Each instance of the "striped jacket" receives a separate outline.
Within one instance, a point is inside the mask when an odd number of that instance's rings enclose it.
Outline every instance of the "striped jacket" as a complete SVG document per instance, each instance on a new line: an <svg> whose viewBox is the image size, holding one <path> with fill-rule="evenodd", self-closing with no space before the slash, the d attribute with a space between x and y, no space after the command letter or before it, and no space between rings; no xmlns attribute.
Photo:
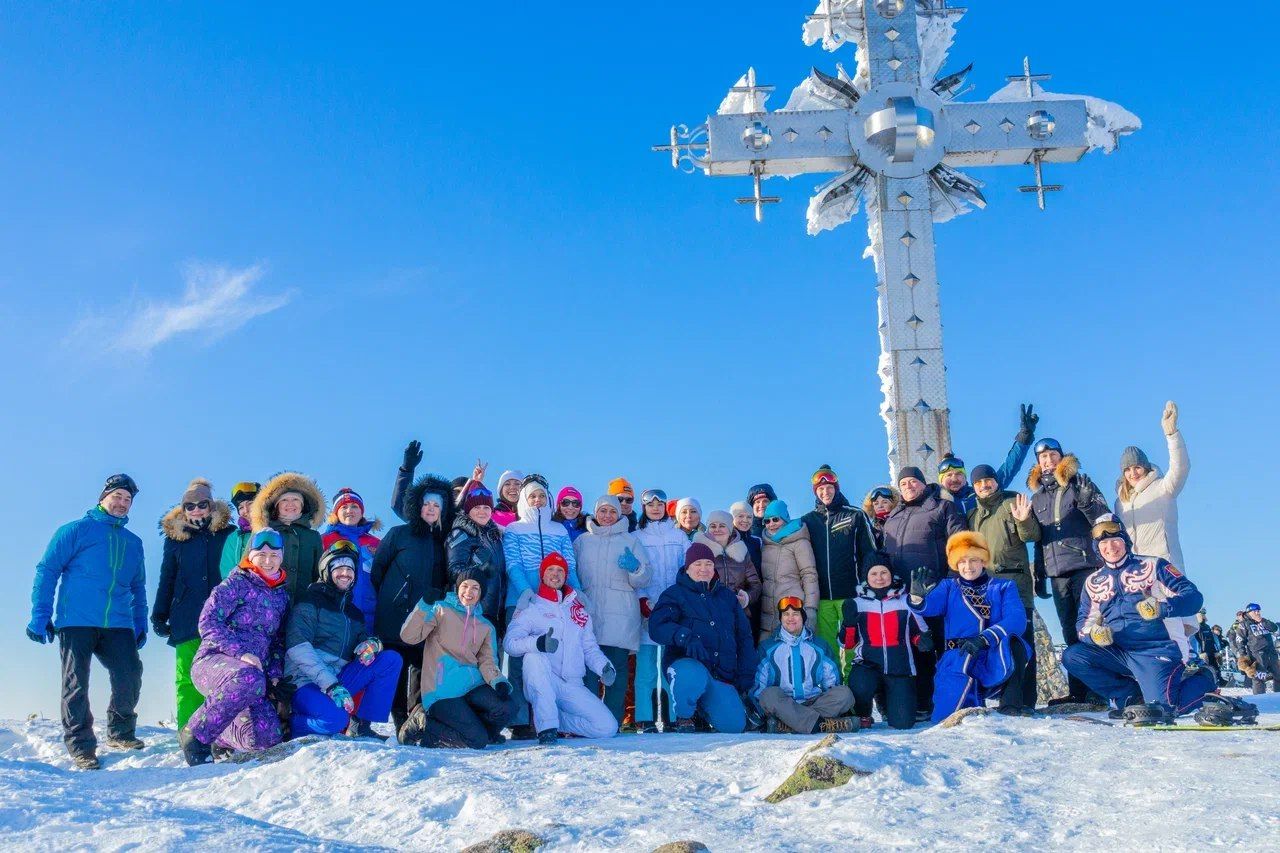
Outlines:
<svg viewBox="0 0 1280 853"><path fill-rule="evenodd" d="M840 636L843 647L852 651L853 660L859 664L875 667L886 675L901 676L915 675L914 647L920 634L928 630L925 619L909 611L905 589L899 584L893 584L881 597L865 583L858 587L857 596L845 600Z"/></svg>
<svg viewBox="0 0 1280 853"><path fill-rule="evenodd" d="M778 687L787 695L799 702L808 702L841 683L841 672L824 640L815 637L810 627L803 628L799 636L792 635L779 626L761 648L754 682L750 695L756 701L762 692L769 687Z"/></svg>

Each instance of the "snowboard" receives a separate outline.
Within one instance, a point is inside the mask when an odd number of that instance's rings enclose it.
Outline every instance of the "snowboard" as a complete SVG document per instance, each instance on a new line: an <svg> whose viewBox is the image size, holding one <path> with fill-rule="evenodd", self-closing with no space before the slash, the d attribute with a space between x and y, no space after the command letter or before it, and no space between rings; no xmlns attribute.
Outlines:
<svg viewBox="0 0 1280 853"><path fill-rule="evenodd" d="M1147 729L1155 731L1239 732L1252 731L1261 731L1280 732L1280 725L1253 725L1215 726L1192 723L1183 725L1175 724L1169 724L1146 726L1125 726L1119 722L1104 720L1077 715L1073 715L1060 718L1069 721L1111 727L1137 729Z"/></svg>

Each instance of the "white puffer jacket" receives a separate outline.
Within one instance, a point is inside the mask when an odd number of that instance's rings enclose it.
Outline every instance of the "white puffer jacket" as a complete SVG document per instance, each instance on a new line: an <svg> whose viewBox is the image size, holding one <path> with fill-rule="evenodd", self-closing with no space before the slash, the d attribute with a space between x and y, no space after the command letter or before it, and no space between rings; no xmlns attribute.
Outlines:
<svg viewBox="0 0 1280 853"><path fill-rule="evenodd" d="M597 640L600 644L634 651L638 648L643 627L639 604L639 593L651 580L653 571L649 563L646 550L635 535L628 531L628 521L624 518L609 526L600 526L592 518L586 521L586 532L575 539L574 546L577 557L577 569L582 588L587 595L587 606L591 616ZM619 567L619 560L629 548L640 564L634 572L628 572Z"/></svg>
<svg viewBox="0 0 1280 853"><path fill-rule="evenodd" d="M1179 542L1177 497L1184 487L1191 466L1181 431L1172 435L1166 436L1170 461L1168 473L1161 477L1159 470L1153 468L1134 489L1129 500L1116 499L1114 510L1125 526L1132 540L1134 553L1166 559L1185 574L1186 568Z"/></svg>
<svg viewBox="0 0 1280 853"><path fill-rule="evenodd" d="M650 607L655 607L662 592L674 584L683 567L685 553L691 543L685 533L679 530L672 519L667 518L657 522L650 522L643 528L637 528L634 534L644 547L652 572L652 576L647 586L640 591L640 596L648 599ZM641 645L656 645L649 637L647 631L647 619L641 639Z"/></svg>
<svg viewBox="0 0 1280 853"><path fill-rule="evenodd" d="M537 651L536 641L550 630L558 645L554 652L546 654L551 671L563 680L582 679L588 668L599 676L609 662L599 647L593 631L590 615L575 591L567 587L557 592L541 586L529 605L517 611L507 630L503 645L509 655L520 656ZM545 597L552 594L555 600Z"/></svg>
<svg viewBox="0 0 1280 853"><path fill-rule="evenodd" d="M548 505L537 509L529 505L528 496L535 489L543 489L539 484L530 483L522 487L517 504L518 520L508 525L503 532L502 544L508 581L507 587L506 606L515 606L526 590L537 591L540 583L540 566L543 558L554 551L564 556L568 566L567 584L575 587L579 582L576 570L576 557L569 534L562 524L552 520L552 510Z"/></svg>

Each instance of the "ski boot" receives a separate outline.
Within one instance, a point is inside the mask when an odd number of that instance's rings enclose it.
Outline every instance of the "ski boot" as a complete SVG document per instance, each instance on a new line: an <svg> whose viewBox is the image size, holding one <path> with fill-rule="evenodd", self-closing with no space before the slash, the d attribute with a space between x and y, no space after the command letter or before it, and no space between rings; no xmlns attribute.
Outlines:
<svg viewBox="0 0 1280 853"><path fill-rule="evenodd" d="M1173 725L1176 720L1172 707L1166 704L1157 702L1137 704L1127 707L1124 712L1124 725L1135 727L1145 727L1157 725Z"/></svg>
<svg viewBox="0 0 1280 853"><path fill-rule="evenodd" d="M189 766L195 766L209 762L212 755L209 746L198 740L187 725L179 730L178 739L182 753Z"/></svg>
<svg viewBox="0 0 1280 853"><path fill-rule="evenodd" d="M558 729L550 728L537 733L537 741L540 746L553 746L557 744L559 737Z"/></svg>
<svg viewBox="0 0 1280 853"><path fill-rule="evenodd" d="M696 733L697 729L696 724L693 718L678 718L672 730L675 734L691 734Z"/></svg>
<svg viewBox="0 0 1280 853"><path fill-rule="evenodd" d="M1255 704L1231 697L1210 693L1204 697L1202 707L1194 716L1195 722L1201 725L1214 726L1255 725L1258 717L1258 708Z"/></svg>

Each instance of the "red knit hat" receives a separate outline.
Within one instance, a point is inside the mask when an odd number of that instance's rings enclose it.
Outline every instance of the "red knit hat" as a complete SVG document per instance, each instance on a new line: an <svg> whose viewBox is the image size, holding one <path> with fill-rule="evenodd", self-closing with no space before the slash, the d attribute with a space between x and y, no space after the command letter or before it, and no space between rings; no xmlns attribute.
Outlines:
<svg viewBox="0 0 1280 853"><path fill-rule="evenodd" d="M541 579L547 569L553 566L557 566L564 570L567 575L569 567L564 557L558 552L553 551L547 554L541 561L539 572L539 578Z"/></svg>

